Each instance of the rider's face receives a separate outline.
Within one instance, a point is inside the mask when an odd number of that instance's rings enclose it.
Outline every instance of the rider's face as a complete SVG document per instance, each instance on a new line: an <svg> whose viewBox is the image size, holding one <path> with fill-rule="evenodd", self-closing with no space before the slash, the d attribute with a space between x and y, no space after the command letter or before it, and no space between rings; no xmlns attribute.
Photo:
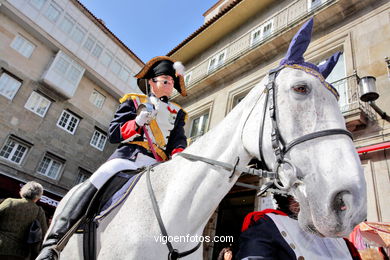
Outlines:
<svg viewBox="0 0 390 260"><path fill-rule="evenodd" d="M170 97L172 94L174 83L174 81L172 77L167 75L160 75L162 76L155 77L151 79L148 81L151 87L151 92L159 98L165 96Z"/></svg>

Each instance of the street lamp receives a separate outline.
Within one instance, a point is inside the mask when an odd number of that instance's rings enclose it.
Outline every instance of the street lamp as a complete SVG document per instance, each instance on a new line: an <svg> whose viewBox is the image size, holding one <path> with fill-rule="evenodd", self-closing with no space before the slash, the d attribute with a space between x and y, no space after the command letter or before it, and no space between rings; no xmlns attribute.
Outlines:
<svg viewBox="0 0 390 260"><path fill-rule="evenodd" d="M379 98L379 94L376 91L376 78L372 76L367 76L365 77L359 78L359 82L358 82L360 90L361 95L360 98L361 101L366 102L381 116L381 118L389 122L390 122L390 117L375 104L375 100Z"/></svg>

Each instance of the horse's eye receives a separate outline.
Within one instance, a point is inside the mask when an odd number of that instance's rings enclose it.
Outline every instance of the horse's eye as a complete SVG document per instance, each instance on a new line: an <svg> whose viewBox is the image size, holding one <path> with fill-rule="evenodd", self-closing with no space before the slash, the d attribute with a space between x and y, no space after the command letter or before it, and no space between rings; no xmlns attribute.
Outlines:
<svg viewBox="0 0 390 260"><path fill-rule="evenodd" d="M293 90L298 93L301 94L308 94L310 91L307 85L301 84L293 86Z"/></svg>

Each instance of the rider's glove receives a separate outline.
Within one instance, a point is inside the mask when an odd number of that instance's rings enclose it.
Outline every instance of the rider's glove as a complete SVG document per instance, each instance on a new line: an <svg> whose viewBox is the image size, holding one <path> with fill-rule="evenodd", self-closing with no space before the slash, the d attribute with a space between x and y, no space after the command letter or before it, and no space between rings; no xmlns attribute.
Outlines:
<svg viewBox="0 0 390 260"><path fill-rule="evenodd" d="M143 112L142 110L139 114L135 119L137 125L141 127L150 123L150 121L154 119L157 113L156 109L151 112L149 112L145 110Z"/></svg>

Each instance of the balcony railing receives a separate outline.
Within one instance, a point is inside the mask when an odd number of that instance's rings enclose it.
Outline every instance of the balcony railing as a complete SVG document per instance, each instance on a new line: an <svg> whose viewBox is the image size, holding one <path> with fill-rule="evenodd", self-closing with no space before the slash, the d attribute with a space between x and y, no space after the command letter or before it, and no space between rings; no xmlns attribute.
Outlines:
<svg viewBox="0 0 390 260"><path fill-rule="evenodd" d="M218 50L208 58L189 70L187 74L191 73L187 89L189 89L209 75L217 71L221 68L231 63L239 57L256 48L266 42L271 38L290 28L294 24L311 15L318 10L330 4L333 0L322 0L320 4L313 7L309 8L307 0L299 0L295 1L285 8L281 10L268 19L259 24L254 28L237 39ZM226 50L226 56L223 63L219 64L211 70L209 70L209 60L217 54ZM269 25L272 24L271 32L267 32L265 35L259 34L261 35L254 40L252 40L253 34L257 30Z"/></svg>
<svg viewBox="0 0 390 260"><path fill-rule="evenodd" d="M367 103L360 100L360 92L358 84L358 77L355 73L353 75L343 78L337 81L331 83L338 91L340 95L339 103L341 111L345 116L349 111L359 110L365 113L368 118L375 121L375 114L372 108Z"/></svg>

